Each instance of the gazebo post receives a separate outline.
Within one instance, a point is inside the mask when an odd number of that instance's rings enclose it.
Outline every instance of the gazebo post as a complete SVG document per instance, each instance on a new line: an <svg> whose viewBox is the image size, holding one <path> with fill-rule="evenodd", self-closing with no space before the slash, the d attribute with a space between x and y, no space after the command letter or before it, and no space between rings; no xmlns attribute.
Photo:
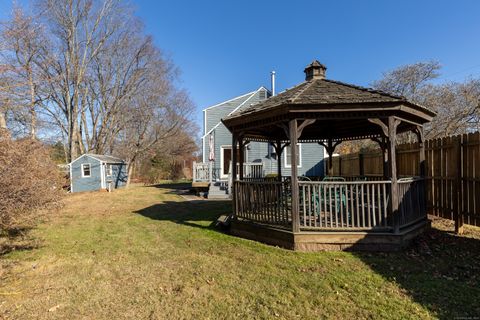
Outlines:
<svg viewBox="0 0 480 320"><path fill-rule="evenodd" d="M245 141L242 135L239 135L238 139L239 151L239 161L238 159L239 165L239 180L242 181L243 181L244 175L244 141Z"/></svg>
<svg viewBox="0 0 480 320"><path fill-rule="evenodd" d="M396 162L396 133L400 120L396 119L392 116L388 116L388 150L389 172L391 183L391 187L390 204L392 217L393 221L394 233L399 233L400 223L398 215L399 200Z"/></svg>
<svg viewBox="0 0 480 320"><path fill-rule="evenodd" d="M275 151L277 155L277 177L279 182L283 181L282 180L282 174L281 161L281 157L283 149L281 145L281 140L277 138L275 146Z"/></svg>
<svg viewBox="0 0 480 320"><path fill-rule="evenodd" d="M419 144L419 176L423 178L425 178L426 172L426 162L425 164L426 159L425 152L425 148L424 135L423 126L417 126L416 130L417 140Z"/></svg>
<svg viewBox="0 0 480 320"><path fill-rule="evenodd" d="M328 139L328 145L327 150L329 157L328 168L328 172L327 170L328 175L332 175L333 173L333 158L334 148L332 143L332 139Z"/></svg>
<svg viewBox="0 0 480 320"><path fill-rule="evenodd" d="M333 156L335 149L341 142L342 141L338 141L334 143L333 142L331 138L328 138L327 143L323 142L317 142L325 148L328 154L329 158L327 170L327 176L332 174L333 172Z"/></svg>
<svg viewBox="0 0 480 320"><path fill-rule="evenodd" d="M299 220L299 191L298 184L297 151L298 136L297 119L289 120L289 135L291 151L291 183L292 203L292 207L291 211L292 217L292 230L295 234L300 231Z"/></svg>
<svg viewBox="0 0 480 320"><path fill-rule="evenodd" d="M237 179L237 134L236 132L232 132L232 162L231 171L232 177L231 176L232 186L232 203L234 215L236 218L237 212L236 204L237 194L236 190L237 191L235 187Z"/></svg>
<svg viewBox="0 0 480 320"><path fill-rule="evenodd" d="M388 177L388 160L387 162L388 157L387 152L388 152L387 143L387 139L388 137L383 136L380 138L371 138L371 139L379 144L382 154L382 161L383 166L382 168L383 174L383 178L385 181ZM387 126L377 123L378 124L382 127L382 129Z"/></svg>
<svg viewBox="0 0 480 320"><path fill-rule="evenodd" d="M386 137L382 137L381 147L382 153L383 171L383 177L385 180L388 176L388 154L387 139Z"/></svg>

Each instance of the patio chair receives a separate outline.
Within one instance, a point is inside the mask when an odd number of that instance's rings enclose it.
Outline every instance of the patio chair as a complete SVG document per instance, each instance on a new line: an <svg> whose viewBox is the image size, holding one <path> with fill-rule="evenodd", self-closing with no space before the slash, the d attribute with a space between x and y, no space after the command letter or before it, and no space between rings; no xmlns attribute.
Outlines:
<svg viewBox="0 0 480 320"><path fill-rule="evenodd" d="M328 211L336 207L339 211L341 206L346 207L347 197L346 190L342 189L338 189L335 191L334 189L326 188L325 192L312 193L311 198L312 203L315 203L316 210L314 215L320 215L322 209L326 207ZM342 177L326 177L322 180L332 182L338 181L341 182L346 180ZM334 203L330 202L333 198ZM303 199L300 200L303 201Z"/></svg>

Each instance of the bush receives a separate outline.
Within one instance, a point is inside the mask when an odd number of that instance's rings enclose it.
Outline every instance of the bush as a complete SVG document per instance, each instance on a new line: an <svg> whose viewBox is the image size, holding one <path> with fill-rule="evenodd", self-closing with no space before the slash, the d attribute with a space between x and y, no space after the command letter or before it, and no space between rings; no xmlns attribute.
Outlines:
<svg viewBox="0 0 480 320"><path fill-rule="evenodd" d="M32 222L38 209L57 203L63 193L62 186L64 183L61 173L56 164L51 160L48 150L40 142L29 139L12 140L8 138L0 138L0 235L7 233L15 227L28 225Z"/></svg>

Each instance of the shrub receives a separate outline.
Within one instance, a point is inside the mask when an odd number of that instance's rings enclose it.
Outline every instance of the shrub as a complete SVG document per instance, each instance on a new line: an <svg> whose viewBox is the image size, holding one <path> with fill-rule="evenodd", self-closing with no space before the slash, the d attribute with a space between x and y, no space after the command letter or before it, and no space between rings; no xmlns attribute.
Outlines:
<svg viewBox="0 0 480 320"><path fill-rule="evenodd" d="M51 160L48 150L38 141L27 139L12 140L9 138L0 138L0 235L7 233L13 228L30 224L33 220L38 209L57 203L63 193L62 188L64 182L60 171L55 163Z"/></svg>

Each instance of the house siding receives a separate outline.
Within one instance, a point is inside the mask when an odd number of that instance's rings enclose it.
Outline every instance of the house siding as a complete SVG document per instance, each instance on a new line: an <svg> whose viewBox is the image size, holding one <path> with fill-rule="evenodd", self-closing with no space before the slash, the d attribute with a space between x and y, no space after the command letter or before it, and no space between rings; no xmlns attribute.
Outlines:
<svg viewBox="0 0 480 320"><path fill-rule="evenodd" d="M110 164L112 167L112 176L106 176L105 180L107 185L111 182L113 183L113 187L115 188L119 188L125 186L127 181L127 169L125 164ZM104 173L107 174L107 172Z"/></svg>
<svg viewBox="0 0 480 320"><path fill-rule="evenodd" d="M324 162L324 156L323 147L315 143L303 143L301 147L301 165L298 169L298 175L309 176L323 176L324 170L323 164ZM256 142L249 143L249 149L247 153L248 157L248 162L262 162L266 174L272 173L277 174L277 155L271 153L273 148L269 148L268 143ZM285 166L285 149L281 156L282 175L288 176L291 175L291 168Z"/></svg>
<svg viewBox="0 0 480 320"><path fill-rule="evenodd" d="M78 192L98 190L101 188L101 162L89 156L85 156L77 160L72 163L71 173L72 173L71 179L72 183L72 192ZM82 165L87 163L91 163L91 172L90 177L82 177Z"/></svg>
<svg viewBox="0 0 480 320"><path fill-rule="evenodd" d="M267 90L262 88L242 99L235 99L237 106L230 103L225 108L221 105L205 112L207 126L210 125L212 129L215 125L219 124L212 132L214 139L214 145L215 159L213 167L218 178L220 175L222 163L221 152L222 147L231 147L232 141L232 136L229 130L222 123L218 124L219 122L236 108L243 103L247 106L260 101L260 90ZM324 154L323 147L315 143L304 143L301 150L302 154L302 165L298 169L298 174L308 176L323 176L324 172L323 162ZM273 173L277 173L277 163L276 156L269 154L269 148L268 143L256 142L251 142L248 147L246 152L247 162L262 162L266 174ZM203 144L204 161L207 162L209 153L209 136L207 135ZM282 155L282 175L291 175L291 168L285 168L284 152ZM213 122L210 117L215 119Z"/></svg>
<svg viewBox="0 0 480 320"><path fill-rule="evenodd" d="M252 94L248 94L226 102L220 104L214 107L205 109L204 111L204 115L206 118L206 126L204 132L205 135L207 133L220 122L223 117L232 112L236 108L250 98L253 93Z"/></svg>
<svg viewBox="0 0 480 320"><path fill-rule="evenodd" d="M219 177L221 173L222 160L221 157L221 151L222 147L232 146L232 136L229 130L221 123L221 119L233 111L241 105L248 106L261 101L260 96L260 90L266 91L266 89L262 87L248 95L241 98L243 99L235 99L236 105L228 103L224 109L223 105L210 109L215 111L215 113L211 112L206 112L207 120L207 124L212 123L208 118L213 114L218 121L211 127L218 125L212 132L214 139L214 150L215 154L214 169L217 177ZM209 151L209 135L204 137L205 141L203 150L205 157L205 161L208 161Z"/></svg>

